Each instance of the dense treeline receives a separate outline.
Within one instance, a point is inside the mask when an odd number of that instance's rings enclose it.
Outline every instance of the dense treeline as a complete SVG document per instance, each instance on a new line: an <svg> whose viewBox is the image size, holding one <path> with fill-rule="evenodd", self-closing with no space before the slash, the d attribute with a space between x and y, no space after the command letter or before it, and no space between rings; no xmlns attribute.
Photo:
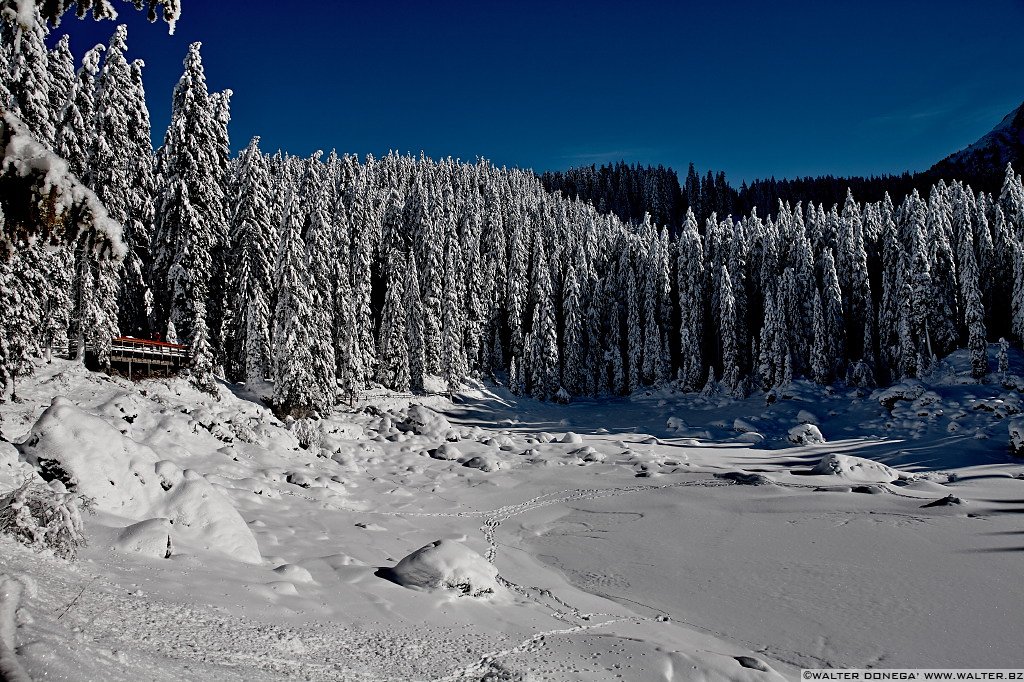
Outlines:
<svg viewBox="0 0 1024 682"><path fill-rule="evenodd" d="M685 179L681 181L672 168L620 163L599 166L593 165L561 171L547 171L539 176L546 189L591 203L603 213L612 212L623 220L638 223L649 213L655 223L668 226L674 235L682 225L687 211L692 210L699 224L703 225L710 216L748 215L753 212L765 217L776 217L780 205L843 204L848 190L861 201L872 203L882 201L885 195L903 197L916 190L923 195L944 176L935 170L895 175L838 177L830 175L777 180L773 177L742 183L737 190L727 180L723 172L700 174L691 162ZM979 191L999 194L1004 177L1003 169L977 165L969 167L943 162L937 165L944 170L946 179L958 179Z"/></svg>
<svg viewBox="0 0 1024 682"><path fill-rule="evenodd" d="M608 182L629 212L626 221L566 192L551 192L529 171L392 154L380 159L318 153L308 158L261 152L257 137L234 159L229 152L230 92L209 93L198 44L190 46L173 98L172 120L159 150L152 153L139 64L125 59L126 31L118 27L108 46L89 50L76 72L65 41L47 52L41 35L4 43L3 65L17 64L19 80L5 79L6 99L42 146L51 146L104 203L123 231L116 258L105 258L87 241L65 245L20 237L0 269L5 324L4 389L57 339L69 339L75 356L91 345L103 362L113 334L161 334L190 346L193 378L206 386L219 374L232 381L273 382L273 400L282 413L329 409L340 394L376 384L405 392L473 376L504 381L514 392L552 401L587 395L621 395L645 386L675 382L685 390L723 390L735 395L782 386L796 378L861 386L928 373L936 359L958 347L969 347L976 378L987 374L986 341L1004 335L1024 337L1024 185L1009 166L999 193L977 193L959 181L860 204L850 192L838 203L780 203L772 216L755 209L739 219L723 176L689 174L681 188L670 170L641 177L624 165L591 177L596 187ZM632 213L645 202L657 207L654 216Z"/></svg>

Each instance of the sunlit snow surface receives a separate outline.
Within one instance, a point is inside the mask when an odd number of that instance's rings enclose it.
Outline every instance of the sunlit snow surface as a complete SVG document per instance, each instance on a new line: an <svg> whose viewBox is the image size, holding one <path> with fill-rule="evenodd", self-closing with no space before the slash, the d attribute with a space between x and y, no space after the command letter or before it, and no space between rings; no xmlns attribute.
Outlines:
<svg viewBox="0 0 1024 682"><path fill-rule="evenodd" d="M110 475L99 514L85 518L91 544L73 565L0 538L0 571L25 583L16 636L18 660L34 678L80 680L429 679L792 680L800 667L1005 667L1019 664L1024 544L1024 462L1009 455L1007 423L1020 408L1019 395L996 384L971 385L959 378L964 359L953 355L944 370L923 385L905 386L900 394L834 392L799 382L769 406L762 395L739 401L654 391L627 399L546 405L478 386L448 400L373 397L320 423L320 444L303 450L291 431L243 389L211 398L176 380L128 384L57 360L17 386L21 402L0 405L2 435L14 443L25 440L56 395L58 408L40 423L50 435L32 447L0 442L0 492L20 483L44 449L65 448L61 461L96 482ZM789 432L800 423L815 424L827 442L794 446ZM174 480L169 490L137 485L136 473L160 483L159 469ZM188 497L173 505L174 486L192 481ZM255 539L261 557L246 563L247 536ZM172 556L163 559L160 541L170 534ZM246 527L231 526L232 506Z"/></svg>

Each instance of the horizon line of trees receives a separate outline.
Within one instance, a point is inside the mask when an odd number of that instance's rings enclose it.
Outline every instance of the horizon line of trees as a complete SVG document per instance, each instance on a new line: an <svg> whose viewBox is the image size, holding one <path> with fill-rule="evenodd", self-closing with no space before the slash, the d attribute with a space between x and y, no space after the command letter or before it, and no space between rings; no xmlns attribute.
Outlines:
<svg viewBox="0 0 1024 682"><path fill-rule="evenodd" d="M801 379L861 386L927 374L937 358L967 346L975 378L988 374L986 343L1002 336L1024 339L1024 184L1008 165L999 194L976 192L963 182L938 182L924 194L913 188L896 204L889 195L861 204L848 190L841 203L779 203L774 215L730 216L725 179L708 176L680 216L670 211L623 219L583 199L552 191L532 172L425 156L266 155L255 138L234 158L229 150L230 92L209 93L198 42L188 48L163 145L153 151L140 62L127 61L127 29L117 26L109 44L90 49L76 69L65 39L47 51L43 21L37 29L0 42L0 97L35 140L97 196L121 230L115 248L99 248L95 229L66 240L33 239L13 213L2 232L12 247L0 263L0 396L10 395L15 377L65 339L78 358L88 344L104 363L112 336L124 333L146 337L156 333L189 345L194 380L208 388L217 376L254 383L273 380L273 403L281 412L299 415L328 410L342 394L377 384L399 391L423 390L435 375L452 387L468 377L502 380L517 394L553 401L588 395L618 395L674 381L684 390L722 390L738 396ZM673 197L670 172L651 184L649 196ZM0 182L16 179L20 171L5 161ZM701 221L694 206L716 208Z"/></svg>
<svg viewBox="0 0 1024 682"><path fill-rule="evenodd" d="M668 226L673 236L681 229L688 209L692 211L701 226L713 213L720 217L749 215L753 211L764 217L777 217L780 205L811 204L842 205L849 190L861 201L871 203L882 201L885 195L900 197L908 195L915 189L923 195L940 180L959 180L978 191L1000 193L1005 168L992 169L983 167L959 168L948 177L934 169L911 173L840 177L829 175L777 179L773 176L742 183L737 189L728 181L724 172L707 170L703 175L690 162L685 178L681 181L674 168L622 162L576 167L561 171L545 171L538 176L548 191L554 191L591 203L603 213L612 212L624 221L641 223L645 214L650 214L655 224ZM947 164L941 163L936 166L946 168Z"/></svg>

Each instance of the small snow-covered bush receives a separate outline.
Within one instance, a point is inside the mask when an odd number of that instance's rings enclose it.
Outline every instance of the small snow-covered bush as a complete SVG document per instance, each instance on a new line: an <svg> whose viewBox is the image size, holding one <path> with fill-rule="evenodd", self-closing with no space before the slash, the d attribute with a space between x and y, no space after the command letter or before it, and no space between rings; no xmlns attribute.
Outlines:
<svg viewBox="0 0 1024 682"><path fill-rule="evenodd" d="M81 508L93 514L94 500L84 496L58 491L44 484L28 479L18 488L0 497L0 532L14 537L35 550L52 549L57 556L69 560L75 560L79 548L87 544L80 512Z"/></svg>
<svg viewBox="0 0 1024 682"><path fill-rule="evenodd" d="M1024 420L1012 420L1008 426L1009 434L1009 444L1012 453L1019 457L1024 457Z"/></svg>
<svg viewBox="0 0 1024 682"><path fill-rule="evenodd" d="M307 418L304 418L294 421L291 428L301 448L309 450L312 449L319 450L321 443L322 435L317 421Z"/></svg>
<svg viewBox="0 0 1024 682"><path fill-rule="evenodd" d="M789 429L788 434L788 442L798 445L820 444L826 441L818 427L812 424L800 424Z"/></svg>

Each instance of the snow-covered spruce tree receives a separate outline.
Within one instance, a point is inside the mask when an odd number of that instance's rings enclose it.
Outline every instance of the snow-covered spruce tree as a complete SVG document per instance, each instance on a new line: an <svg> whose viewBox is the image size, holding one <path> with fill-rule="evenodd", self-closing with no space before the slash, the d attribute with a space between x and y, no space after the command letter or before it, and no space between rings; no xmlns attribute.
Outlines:
<svg viewBox="0 0 1024 682"><path fill-rule="evenodd" d="M64 109L72 93L76 75L74 65L74 58L70 50L69 36L63 35L48 53L47 64L49 80L49 110L52 128L57 131L60 124Z"/></svg>
<svg viewBox="0 0 1024 682"><path fill-rule="evenodd" d="M486 304L487 300L487 286L484 281L483 260L480 250L482 223L481 198L478 193L470 191L462 207L462 214L459 221L459 242L460 254L464 261L464 304L466 315L463 327L463 343L467 372L472 375L480 376L484 368L484 328L487 316ZM459 267L459 262L454 260L453 267Z"/></svg>
<svg viewBox="0 0 1024 682"><path fill-rule="evenodd" d="M335 318L334 281L336 252L335 247L334 226L331 221L332 197L331 190L325 178L326 170L320 160L320 151L306 161L306 170L299 193L306 197L307 205L302 231L306 252L307 274L309 278L307 285L310 291L310 321L306 339L313 364L310 370L327 395L331 393L329 386L333 386L336 369L333 326ZM328 395L330 405L334 403L333 397Z"/></svg>
<svg viewBox="0 0 1024 682"><path fill-rule="evenodd" d="M846 353L843 298L831 249L826 249L823 254L822 281L822 301L825 324L825 331L828 345L827 356L834 362L829 371L830 380L844 372L843 363Z"/></svg>
<svg viewBox="0 0 1024 682"><path fill-rule="evenodd" d="M442 372L443 353L449 350L444 347L443 326L444 289L445 285L444 252L455 231L455 220L450 189L441 182L439 187L433 190L431 217L420 225L420 232L414 232L414 243L421 256L416 260L420 265L424 331L423 342L425 372L436 376Z"/></svg>
<svg viewBox="0 0 1024 682"><path fill-rule="evenodd" d="M735 301L731 279L727 268L722 266L719 273L720 281L720 314L719 312L722 364L722 382L729 393L737 397L742 397L741 383L738 362L736 331L736 320Z"/></svg>
<svg viewBox="0 0 1024 682"><path fill-rule="evenodd" d="M358 363L362 360L358 342L353 290L347 278L339 277L336 282L335 291L336 318L335 322L336 366L336 377L339 394L346 398L352 397L363 388L362 369Z"/></svg>
<svg viewBox="0 0 1024 682"><path fill-rule="evenodd" d="M971 359L971 372L973 377L979 380L983 379L988 373L987 342L985 323L985 312L983 307L979 285L980 277L975 256L973 233L968 224L959 234L959 266L958 271L963 314L963 323L966 328L967 345Z"/></svg>
<svg viewBox="0 0 1024 682"><path fill-rule="evenodd" d="M336 395L333 366L328 376L324 376L313 354L311 339L315 324L308 266L308 253L301 234L301 218L297 197L293 191L286 203L285 217L281 227L282 238L276 264L277 305L275 312L273 373L274 383L273 404L280 413L304 418L311 412L324 413L334 404Z"/></svg>
<svg viewBox="0 0 1024 682"><path fill-rule="evenodd" d="M528 274L529 256L528 245L530 241L529 220L525 220L512 226L510 235L507 284L507 291L504 297L506 316L506 327L510 335L507 351L510 355L523 357L525 350L521 345L524 328L523 320L528 306L529 282Z"/></svg>
<svg viewBox="0 0 1024 682"><path fill-rule="evenodd" d="M584 363L586 350L582 298L576 263L579 255L569 259L563 281L562 313L563 327L562 360L562 386L573 395L581 395L588 391L586 379L587 371Z"/></svg>
<svg viewBox="0 0 1024 682"><path fill-rule="evenodd" d="M829 348L820 293L815 290L812 307L812 343L810 361L811 376L816 383L827 385L830 381L831 369L834 365L834 360L828 356Z"/></svg>
<svg viewBox="0 0 1024 682"><path fill-rule="evenodd" d="M700 383L703 366L701 348L701 341L703 337L704 263L704 252L693 211L688 209L685 222L678 241L677 273L677 283L681 320L680 366L679 377L684 390L696 390Z"/></svg>
<svg viewBox="0 0 1024 682"><path fill-rule="evenodd" d="M622 347L622 330L623 326L621 310L621 306L614 291L609 291L605 299L606 317L608 321L608 336L605 356L607 367L607 388L603 392L615 395L621 395L625 393L627 387L625 373L625 366Z"/></svg>
<svg viewBox="0 0 1024 682"><path fill-rule="evenodd" d="M230 232L229 221L230 213L227 197L223 190L228 186L232 173L228 127L230 120L230 100L233 92L229 89L209 95L210 114L213 124L217 165L216 177L221 189L222 203L218 206L214 204L211 213L211 232L213 236L213 246L211 252L211 272L219 276L211 276L207 300L207 314L214 356L214 369L219 376L223 376L224 368L231 353L230 341L225 332L230 323L231 309L227 306L233 272L226 262L228 252Z"/></svg>
<svg viewBox="0 0 1024 682"><path fill-rule="evenodd" d="M8 44L12 46L11 59L11 75L7 86L13 98L13 108L32 134L47 147L53 147L55 133L50 96L51 77L48 68L48 53L45 42L48 31L46 24L42 21L37 7L32 7L28 16L22 12L0 12L0 22L6 24L3 30L4 40L11 40Z"/></svg>
<svg viewBox="0 0 1024 682"><path fill-rule="evenodd" d="M552 287L545 250L538 235L535 241L533 260L534 275L531 287L530 298L533 302L532 327L528 350L529 378L529 389L532 396L539 400L553 400L560 389L560 374L557 332L552 294Z"/></svg>
<svg viewBox="0 0 1024 682"><path fill-rule="evenodd" d="M1024 246L1014 240L1012 257L1013 267L1013 283L1011 305L1011 324L1013 333L1017 338L1019 342L1024 343Z"/></svg>
<svg viewBox="0 0 1024 682"><path fill-rule="evenodd" d="M897 369L900 365L900 318L903 292L909 277L906 268L908 263L897 233L894 210L887 192L882 202L880 243L882 272L881 302L878 311L878 341L881 351L882 371L891 378L900 376Z"/></svg>
<svg viewBox="0 0 1024 682"><path fill-rule="evenodd" d="M270 296L274 280L273 245L271 239L270 175L266 159L259 150L259 138L255 137L239 157L233 194L236 203L231 222L230 259L234 273L231 296L233 313L229 332L233 339L233 354L229 361L228 378L256 385L268 376L270 365Z"/></svg>
<svg viewBox="0 0 1024 682"><path fill-rule="evenodd" d="M643 303L644 320L643 375L643 383L647 385L659 383L664 379L666 372L663 365L664 359L662 352L662 331L659 307L661 303L660 281L662 276L659 252L659 242L655 241L653 245L644 274Z"/></svg>
<svg viewBox="0 0 1024 682"><path fill-rule="evenodd" d="M951 213L944 183L940 180L930 193L927 212L926 234L932 290L928 306L928 327L933 353L944 356L956 348L959 337L957 330L957 275L951 243Z"/></svg>
<svg viewBox="0 0 1024 682"><path fill-rule="evenodd" d="M409 387L413 390L421 392L424 388L424 379L426 371L425 324L424 320L425 312L419 281L418 268L411 254L406 258L407 270L402 307L405 312L405 331L408 357Z"/></svg>
<svg viewBox="0 0 1024 682"><path fill-rule="evenodd" d="M906 199L902 210L903 222L901 229L909 260L909 281L910 337L908 341L915 350L914 376L923 377L929 370L933 353L933 348L929 326L929 311L934 287L932 281L926 231L927 215L925 204L915 189Z"/></svg>
<svg viewBox="0 0 1024 682"><path fill-rule="evenodd" d="M807 363L813 339L813 300L817 292L814 261L810 242L806 235L801 213L798 208L794 213L792 242L790 243L786 260L787 267L793 275L792 294L787 301L788 330L790 335L790 344L796 358L799 371L804 372L808 367Z"/></svg>
<svg viewBox="0 0 1024 682"><path fill-rule="evenodd" d="M1009 342L1001 336L998 343L999 344L998 357L998 371L1001 376L1005 376L1009 370L1009 356L1008 358Z"/></svg>
<svg viewBox="0 0 1024 682"><path fill-rule="evenodd" d="M368 183L358 179L359 185L352 190L352 202L349 211L352 232L351 243L352 256L350 281L352 286L353 308L358 338L359 363L355 366L357 370L356 383L363 387L375 373L377 365L377 344L373 333L374 323L371 309L373 264L376 245L381 229L378 215L369 204L366 196L369 191Z"/></svg>
<svg viewBox="0 0 1024 682"><path fill-rule="evenodd" d="M332 221L335 226L332 245L331 274L334 308L332 339L334 345L335 375L342 395L351 397L364 386L363 356L359 347L359 335L354 304L354 292L351 281L352 263L351 227L349 221L346 194L349 180L339 179L343 172L340 168L332 172L337 182L333 206ZM338 160L339 167L344 162Z"/></svg>
<svg viewBox="0 0 1024 682"><path fill-rule="evenodd" d="M459 235L453 230L446 230L447 236L444 252L444 277L442 291L442 304L441 321L442 327L441 350L441 374L449 390L454 390L469 372L466 343L467 335L465 327L469 317L464 304L470 300L467 293L465 279L469 271L462 266Z"/></svg>
<svg viewBox="0 0 1024 682"><path fill-rule="evenodd" d="M386 387L398 391L409 391L411 381L410 372L409 349L407 335L407 312L405 308L405 287L409 279L409 271L413 266L407 263L405 255L393 248L387 255L386 268L386 291L381 322L377 375L378 381Z"/></svg>
<svg viewBox="0 0 1024 682"><path fill-rule="evenodd" d="M5 112L0 122L0 195L0 259L7 261L8 280L15 284L0 292L0 306L5 311L21 309L23 314L2 316L20 325L21 330L7 326L0 397L6 397L13 388L11 381L16 374L32 370L26 363L28 355L45 354L53 339L46 341L47 327L39 317L49 309L56 318L65 314L67 302L63 294L53 289L67 286L66 276L69 271L66 248L81 247L81 264L89 285L80 287L83 304L77 307L77 336L94 343L100 363L105 363L111 334L116 335L116 301L109 300L110 264L123 256L120 225L111 219L99 199L70 172L66 163L41 143L13 113Z"/></svg>
<svg viewBox="0 0 1024 682"><path fill-rule="evenodd" d="M152 156L146 103L125 56L127 48L127 27L119 24L110 40L96 90L96 107L93 155L89 163L91 183L113 218L125 227L124 237L128 250L120 272L115 274L118 280L119 327L127 334L146 337L149 327L149 290L144 277L144 259L148 259L152 213L152 197L153 187Z"/></svg>
<svg viewBox="0 0 1024 682"><path fill-rule="evenodd" d="M98 45L85 53L57 127L55 151L59 156L67 161L70 171L85 182L89 181L95 149L95 123L97 77L100 61L104 46Z"/></svg>
<svg viewBox="0 0 1024 682"><path fill-rule="evenodd" d="M604 310L603 284L600 280L596 280L591 283L589 300L586 313L586 346L585 381L587 394L597 398L606 387L607 381L605 367L606 362L604 346L607 340L604 331L605 327L603 314Z"/></svg>
<svg viewBox="0 0 1024 682"><path fill-rule="evenodd" d="M848 356L852 359L861 359L871 350L864 347L863 342L865 325L871 324L871 292L864 233L864 213L853 197L852 192L848 189L845 203L840 219L840 228L838 244L839 250L836 254L839 278L846 314L846 339Z"/></svg>
<svg viewBox="0 0 1024 682"><path fill-rule="evenodd" d="M1010 162L1005 167L1004 180L999 197L999 203L1009 223L1013 226L1015 234L1020 235L1024 232L1024 179L1015 173Z"/></svg>
<svg viewBox="0 0 1024 682"><path fill-rule="evenodd" d="M781 295L781 285L776 290L766 291L765 300L764 322L761 328L759 345L760 355L758 365L761 386L766 390L782 385L784 381L784 370L789 354L788 341L783 310L784 302Z"/></svg>
<svg viewBox="0 0 1024 682"><path fill-rule="evenodd" d="M224 195L222 185L219 139L207 88L200 52L200 43L192 43L184 63L184 72L174 91L171 121L157 157L157 170L162 181L153 243L154 255L150 276L154 289L158 328L165 326L165 321L173 323L181 340L190 347L195 368L213 366L213 358L198 357L207 348L213 349L208 341L201 349L195 329L199 315L206 316L215 249L224 214ZM204 324L208 335L216 332Z"/></svg>
<svg viewBox="0 0 1024 682"><path fill-rule="evenodd" d="M636 391L642 384L643 342L643 327L641 321L641 307L640 294L637 289L635 276L632 268L627 262L620 272L621 276L625 279L626 304L626 341L628 365L628 390L631 394Z"/></svg>

